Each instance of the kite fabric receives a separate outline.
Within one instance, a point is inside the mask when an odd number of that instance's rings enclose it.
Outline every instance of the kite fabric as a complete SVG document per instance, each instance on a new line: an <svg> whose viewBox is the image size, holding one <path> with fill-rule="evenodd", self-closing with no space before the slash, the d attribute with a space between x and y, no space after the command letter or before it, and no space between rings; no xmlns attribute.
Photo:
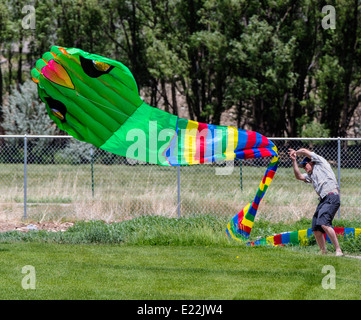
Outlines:
<svg viewBox="0 0 361 320"><path fill-rule="evenodd" d="M188 165L238 159L245 159L276 156L277 151L273 143L259 133L238 129L234 127L206 124L184 119L148 105L139 97L137 85L129 69L119 62L74 48L68 49L54 46L37 61L35 67L31 72L32 78L38 85L38 91L41 99L45 102L49 116L56 123L58 127L79 140L90 143L99 148L119 155L150 163L164 165Z"/></svg>
<svg viewBox="0 0 361 320"><path fill-rule="evenodd" d="M257 191L256 195L253 201L244 207L228 224L226 230L226 234L230 237L236 240L243 241L249 239L250 235L258 208L259 204L268 188L276 172L278 165L279 160L278 156L274 156L267 168L267 169Z"/></svg>
<svg viewBox="0 0 361 320"><path fill-rule="evenodd" d="M49 115L59 128L80 141L88 142L96 147L118 155L154 164L169 166L188 165L243 159L273 157L266 171L253 201L232 219L226 230L228 236L243 240L249 237L258 207L276 172L278 163L277 147L267 138L257 132L238 129L234 127L206 124L184 119L148 105L139 96L137 84L130 70L120 62L74 48L66 48L53 46L49 52L44 53L31 71L32 80L37 83L39 96L45 104Z"/></svg>
<svg viewBox="0 0 361 320"><path fill-rule="evenodd" d="M310 243L310 240L313 235L312 229L306 229L295 231L282 233L277 235L274 235L253 241L248 241L247 244L249 246L255 246L259 245L268 246L273 246L296 245L306 245ZM337 236L342 236L346 239L358 237L361 233L361 228L333 227L334 230ZM331 241L325 232L323 235L327 242L331 243Z"/></svg>

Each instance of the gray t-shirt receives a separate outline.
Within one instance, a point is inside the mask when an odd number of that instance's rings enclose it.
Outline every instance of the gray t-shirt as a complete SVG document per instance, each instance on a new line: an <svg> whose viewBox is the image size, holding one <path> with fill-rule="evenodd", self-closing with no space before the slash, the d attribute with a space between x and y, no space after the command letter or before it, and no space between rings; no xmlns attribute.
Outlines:
<svg viewBox="0 0 361 320"><path fill-rule="evenodd" d="M336 189L339 191L338 183L335 175L329 163L322 157L312 152L311 155L311 161L314 162L314 165L312 174L305 173L304 176L306 180L306 183L312 183L313 186L317 194L322 198L326 196L330 192Z"/></svg>

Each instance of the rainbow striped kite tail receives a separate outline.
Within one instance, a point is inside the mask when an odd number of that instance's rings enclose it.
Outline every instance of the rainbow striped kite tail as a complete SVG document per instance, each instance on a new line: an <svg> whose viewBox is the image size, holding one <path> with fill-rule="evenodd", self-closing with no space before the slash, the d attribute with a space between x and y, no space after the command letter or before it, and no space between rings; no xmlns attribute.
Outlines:
<svg viewBox="0 0 361 320"><path fill-rule="evenodd" d="M250 206L251 208L251 203L249 203L236 215L234 216L228 224L226 230L226 235L229 237L242 242L247 241L249 238L253 223L249 224L249 220L244 218L248 213Z"/></svg>
<svg viewBox="0 0 361 320"><path fill-rule="evenodd" d="M229 237L235 239L239 241L244 241L249 239L250 235L259 206L260 203L273 179L278 167L279 159L277 148L274 144L272 148L275 154L271 160L268 166L255 196L254 200L246 206L236 215L235 215L227 226L226 233Z"/></svg>
<svg viewBox="0 0 361 320"><path fill-rule="evenodd" d="M241 220L239 217L239 231L244 238L248 239L251 233L255 218L260 204L273 179L277 169L278 165L279 159L276 145L272 149L276 152L276 156L273 157L267 168L263 178L260 184L254 199L253 199L252 203L248 204L242 211Z"/></svg>
<svg viewBox="0 0 361 320"><path fill-rule="evenodd" d="M275 144L272 148L276 154L272 159L268 166L267 171L274 171L274 173L276 172L278 167L279 161L279 157L278 150L276 145ZM273 179L273 176L272 177Z"/></svg>
<svg viewBox="0 0 361 320"><path fill-rule="evenodd" d="M247 241L249 237L249 232L246 232L243 227L242 222L245 213L245 209L251 205L249 203L246 207L241 210L238 214L234 216L228 224L226 230L226 234L228 237L241 242Z"/></svg>

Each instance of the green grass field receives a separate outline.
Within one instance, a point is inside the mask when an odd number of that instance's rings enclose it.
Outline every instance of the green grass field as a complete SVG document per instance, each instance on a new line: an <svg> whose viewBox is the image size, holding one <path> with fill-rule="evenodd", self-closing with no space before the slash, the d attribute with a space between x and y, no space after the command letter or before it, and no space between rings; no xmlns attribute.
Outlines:
<svg viewBox="0 0 361 320"><path fill-rule="evenodd" d="M229 240L224 236L223 220L210 216L175 219L157 217L145 217L113 224L108 224L98 221L77 223L66 232L29 231L28 233L10 232L0 234L0 299L75 300L79 299L154 300L241 300L245 299L280 300L358 300L361 296L361 279L360 270L361 260L347 257L335 257L330 246L330 254L326 256L319 255L317 246L272 248L268 247L247 247ZM302 220L293 225L277 224L261 221L258 233L279 232L305 227L309 224L309 220ZM29 265L35 268L35 289L24 289L22 268ZM328 274L322 271L325 266L334 268L336 289L324 289L323 280ZM352 243L341 242L343 250L350 255L358 255L361 249L361 241L358 239Z"/></svg>
<svg viewBox="0 0 361 320"><path fill-rule="evenodd" d="M316 254L284 249L254 248L190 247L102 245L69 245L28 243L26 244L1 244L0 249L2 266L1 270L0 299L35 299L68 300L83 299L178 300L198 300L267 299L298 300L329 299L361 299L361 277L359 272L361 261L347 258L323 257ZM22 289L22 266L33 265L36 273L35 289ZM322 272L323 266L334 266L336 273L336 289L327 289L322 288L322 279L327 275Z"/></svg>

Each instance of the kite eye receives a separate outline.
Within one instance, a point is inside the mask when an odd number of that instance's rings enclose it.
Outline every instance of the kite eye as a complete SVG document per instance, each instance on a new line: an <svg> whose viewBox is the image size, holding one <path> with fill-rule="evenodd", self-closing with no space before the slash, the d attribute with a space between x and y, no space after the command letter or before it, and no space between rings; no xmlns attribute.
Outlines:
<svg viewBox="0 0 361 320"><path fill-rule="evenodd" d="M50 109L52 114L62 122L64 122L66 121L65 116L67 112L67 110L65 106L61 101L53 99L54 98L49 97L45 98L45 99Z"/></svg>
<svg viewBox="0 0 361 320"><path fill-rule="evenodd" d="M79 56L81 65L83 69L83 70L89 77L96 78L104 74L106 74L110 72L114 67L106 63L99 61L87 59L81 56Z"/></svg>
<svg viewBox="0 0 361 320"><path fill-rule="evenodd" d="M55 116L62 121L65 119L63 115L62 116L61 112L55 109L51 109L53 115Z"/></svg>
<svg viewBox="0 0 361 320"><path fill-rule="evenodd" d="M109 68L111 68L111 65L108 64L100 61L96 61L95 60L91 61L93 62L95 68L99 71L105 72L108 71Z"/></svg>

